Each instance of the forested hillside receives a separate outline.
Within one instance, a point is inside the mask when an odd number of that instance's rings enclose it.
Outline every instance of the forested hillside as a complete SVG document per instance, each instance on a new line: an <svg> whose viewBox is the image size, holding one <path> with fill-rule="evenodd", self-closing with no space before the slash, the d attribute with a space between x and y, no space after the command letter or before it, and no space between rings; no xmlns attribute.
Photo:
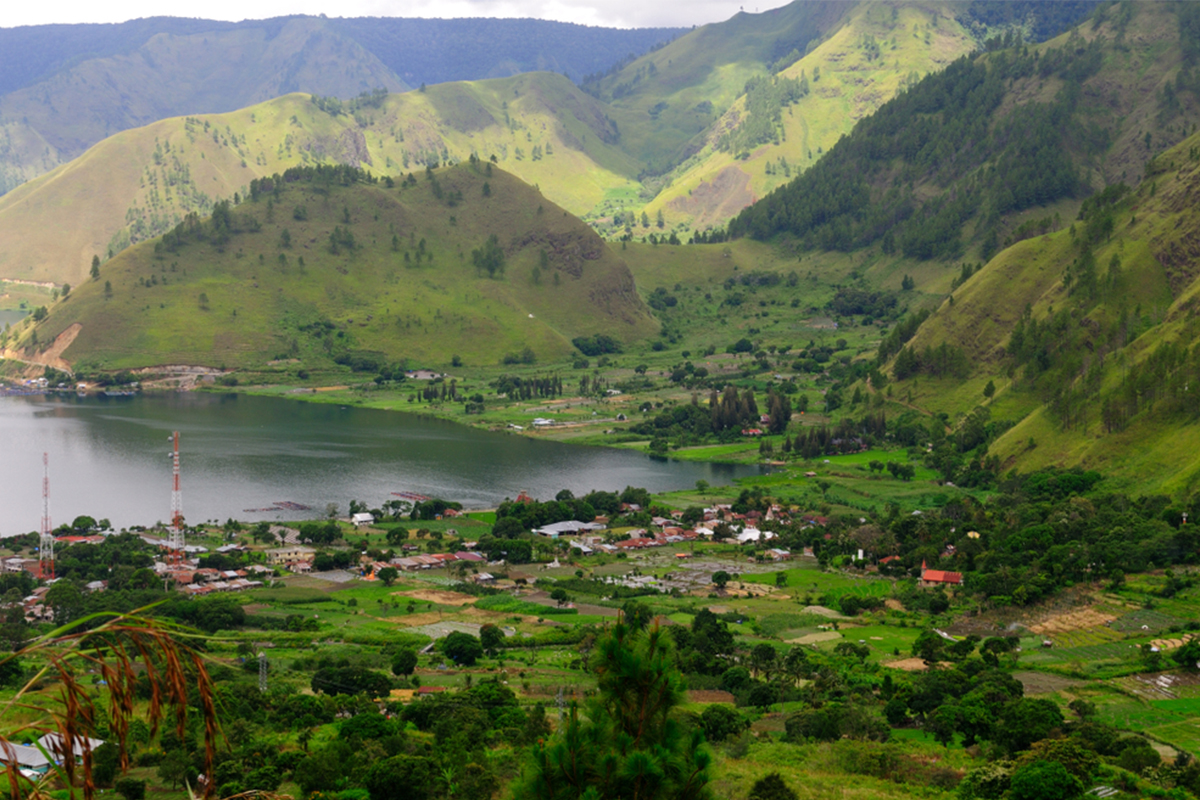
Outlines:
<svg viewBox="0 0 1200 800"><path fill-rule="evenodd" d="M130 248L96 269L31 330L22 333L21 350L43 350L65 331L72 342L62 357L86 369L117 369L177 363L233 366L293 358L299 368L338 363L366 373L389 372L407 360L468 364L532 363L570 353L572 339L604 332L616 346L654 333L658 326L638 297L628 268L593 231L518 179L487 162L475 162L441 170L419 170L383 180L347 166L300 167L250 183L246 202L218 202L207 220L193 213L161 238Z"/></svg>
<svg viewBox="0 0 1200 800"><path fill-rule="evenodd" d="M1149 156L1181 140L1196 117L1198 99L1188 69L1194 44L1195 6L1169 3L1112 5L1092 22L1041 46L1027 46L1009 39L993 42L997 52L960 59L943 72L926 78L861 123L813 169L741 214L729 225L729 235L762 238L788 233L806 248L847 251L869 248L918 260L956 258L969 251L986 262L1012 232L1006 221L1013 213L1065 199L1079 199L1116 181L1136 181Z"/></svg>
<svg viewBox="0 0 1200 800"><path fill-rule="evenodd" d="M1006 467L1035 468L1049 464L1078 463L1111 472L1131 485L1170 494L1192 494L1200 485L1200 421L1195 394L1200 382L1200 329L1195 312L1200 305L1200 219L1195 200L1200 190L1200 136L1195 135L1153 160L1136 190L1119 183L1090 198L1064 229L1015 244L965 280L902 348L897 338L880 352L885 359L891 352L892 395L932 412L944 412L953 428L976 428L969 449L982 445Z"/></svg>

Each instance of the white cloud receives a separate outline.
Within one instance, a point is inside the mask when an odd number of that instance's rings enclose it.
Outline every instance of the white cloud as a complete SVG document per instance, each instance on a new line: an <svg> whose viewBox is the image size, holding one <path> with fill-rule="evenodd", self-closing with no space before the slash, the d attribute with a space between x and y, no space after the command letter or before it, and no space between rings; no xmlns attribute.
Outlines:
<svg viewBox="0 0 1200 800"><path fill-rule="evenodd" d="M7 2L0 5L0 27L57 23L118 22L141 17L171 15L226 20L258 19L295 14L326 14L330 16L376 16L442 18L457 17L529 17L609 27L689 27L727 19L743 8L738 3L701 0L686 2L647 3L642 0L488 0L252 0L207 0L203 3L166 8L156 0L111 0L105 3L83 3L78 0L46 0L38 3ZM760 10L748 6L747 11Z"/></svg>

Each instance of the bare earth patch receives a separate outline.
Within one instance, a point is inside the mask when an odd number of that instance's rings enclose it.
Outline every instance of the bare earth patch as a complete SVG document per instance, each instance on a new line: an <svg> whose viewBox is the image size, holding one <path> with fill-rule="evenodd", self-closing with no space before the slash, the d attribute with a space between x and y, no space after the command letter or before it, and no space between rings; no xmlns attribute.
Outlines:
<svg viewBox="0 0 1200 800"><path fill-rule="evenodd" d="M1177 649L1182 646L1193 637L1189 636L1188 637L1167 639L1156 639L1151 642L1152 646L1158 647L1161 650Z"/></svg>
<svg viewBox="0 0 1200 800"><path fill-rule="evenodd" d="M834 631L825 631L805 635L795 639L788 640L788 644L815 644L820 642L836 640L842 638L842 634Z"/></svg>
<svg viewBox="0 0 1200 800"><path fill-rule="evenodd" d="M1039 635L1068 632L1083 629L1102 626L1116 619L1114 615L1098 611L1091 607L1080 610L1054 616L1030 627L1030 631Z"/></svg>
<svg viewBox="0 0 1200 800"><path fill-rule="evenodd" d="M1023 685L1025 693L1030 695L1037 694L1048 694L1082 685L1086 682L1038 672L1026 671L1021 671L1012 673Z"/></svg>
<svg viewBox="0 0 1200 800"><path fill-rule="evenodd" d="M698 703L727 703L731 704L735 702L734 695L728 692L715 690L689 690L688 695L691 702Z"/></svg>
<svg viewBox="0 0 1200 800"><path fill-rule="evenodd" d="M832 619L849 619L842 614L832 609L822 606L814 605L804 607L803 613L814 614L826 617Z"/></svg>
<svg viewBox="0 0 1200 800"><path fill-rule="evenodd" d="M414 627L438 623L444 621L445 615L437 612L426 612L403 616L382 618L383 621L406 627Z"/></svg>
<svg viewBox="0 0 1200 800"><path fill-rule="evenodd" d="M461 606L474 603L478 598L462 593L445 590L421 589L391 593L395 596L403 596L424 602L432 602L442 605Z"/></svg>
<svg viewBox="0 0 1200 800"><path fill-rule="evenodd" d="M923 659L917 658L910 658L884 663L883 666L904 671L923 671L927 669L927 664Z"/></svg>

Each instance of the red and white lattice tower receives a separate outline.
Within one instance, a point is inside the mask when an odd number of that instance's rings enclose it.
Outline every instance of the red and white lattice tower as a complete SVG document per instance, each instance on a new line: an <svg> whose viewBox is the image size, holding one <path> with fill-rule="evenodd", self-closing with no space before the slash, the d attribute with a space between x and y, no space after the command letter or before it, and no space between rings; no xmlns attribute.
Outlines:
<svg viewBox="0 0 1200 800"><path fill-rule="evenodd" d="M169 541L169 549L172 560L176 563L182 563L184 556L185 540L183 522L180 480L179 443L180 434L177 430L171 438L173 442L172 463L173 487L171 499L171 517Z"/></svg>
<svg viewBox="0 0 1200 800"><path fill-rule="evenodd" d="M54 539L49 508L49 488L48 453L44 452L43 457L44 470L43 485L43 515L41 523L39 546L39 553L40 569L42 577L54 578Z"/></svg>

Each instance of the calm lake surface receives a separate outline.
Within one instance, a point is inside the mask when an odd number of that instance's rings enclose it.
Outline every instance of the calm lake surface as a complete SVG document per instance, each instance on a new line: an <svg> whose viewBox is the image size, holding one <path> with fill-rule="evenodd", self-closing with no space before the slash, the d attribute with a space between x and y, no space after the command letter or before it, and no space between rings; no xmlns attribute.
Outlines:
<svg viewBox="0 0 1200 800"><path fill-rule="evenodd" d="M14 324L21 320L26 316L28 312L19 310L6 310L0 309L0 331L8 324Z"/></svg>
<svg viewBox="0 0 1200 800"><path fill-rule="evenodd" d="M549 499L563 487L580 494L596 489L618 490L630 485L658 491L688 488L701 478L716 486L761 471L755 467L655 460L638 453L533 440L515 435L487 432L401 413L240 395L181 394L126 398L78 398L74 396L0 397L0 536L38 530L42 514L42 452L50 453L50 513L55 526L82 514L109 519L117 528L169 519L171 482L169 433L180 430L183 512L186 520L292 520L323 515L327 504L336 502L344 515L352 498L376 507L397 492L412 492L461 502L470 507L489 507L524 490L539 499ZM309 512L271 508L281 500L312 507Z"/></svg>

